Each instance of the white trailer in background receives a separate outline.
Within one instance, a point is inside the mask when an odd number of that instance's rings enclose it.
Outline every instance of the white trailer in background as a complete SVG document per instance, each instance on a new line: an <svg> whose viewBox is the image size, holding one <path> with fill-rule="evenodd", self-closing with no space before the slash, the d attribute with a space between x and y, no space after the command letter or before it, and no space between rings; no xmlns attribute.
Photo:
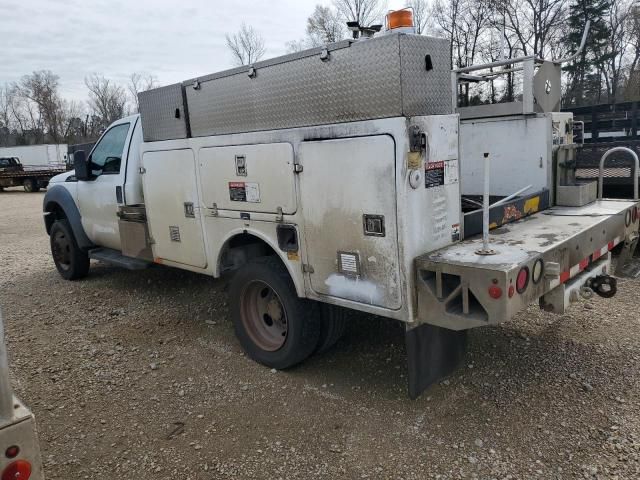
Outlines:
<svg viewBox="0 0 640 480"><path fill-rule="evenodd" d="M18 158L20 162L27 170L33 167L41 168L44 167L51 167L60 168L66 165L68 145L64 144L44 144L42 145L16 146L12 147L4 147L0 148L0 158Z"/></svg>
<svg viewBox="0 0 640 480"><path fill-rule="evenodd" d="M4 328L2 316L0 311L0 479L5 480L44 480L40 451L36 427L35 417L27 407L14 396L10 383L6 347L4 340Z"/></svg>

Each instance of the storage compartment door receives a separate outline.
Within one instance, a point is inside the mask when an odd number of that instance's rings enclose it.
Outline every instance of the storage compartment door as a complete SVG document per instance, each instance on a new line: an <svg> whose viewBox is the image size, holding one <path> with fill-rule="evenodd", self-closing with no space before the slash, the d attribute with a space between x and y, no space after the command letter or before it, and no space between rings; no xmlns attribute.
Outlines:
<svg viewBox="0 0 640 480"><path fill-rule="evenodd" d="M154 241L153 252L155 260L166 260L201 268L207 267L195 173L195 159L191 149L165 151L147 152L143 154L143 165L146 171L143 177L144 196L150 233Z"/></svg>
<svg viewBox="0 0 640 480"><path fill-rule="evenodd" d="M288 143L262 144L202 148L199 152L200 167L203 201L204 206L211 208L215 203L219 210L237 210L245 212L276 213L280 207L285 214L295 214L296 204L294 180L294 154L292 145Z"/></svg>
<svg viewBox="0 0 640 480"><path fill-rule="evenodd" d="M307 260L312 269L310 276L311 288L317 293L392 309L399 309L402 303L400 289L399 256L397 240L395 169L395 144L392 137L385 135L302 143L298 159L305 169L300 175L301 203L304 215L304 232Z"/></svg>

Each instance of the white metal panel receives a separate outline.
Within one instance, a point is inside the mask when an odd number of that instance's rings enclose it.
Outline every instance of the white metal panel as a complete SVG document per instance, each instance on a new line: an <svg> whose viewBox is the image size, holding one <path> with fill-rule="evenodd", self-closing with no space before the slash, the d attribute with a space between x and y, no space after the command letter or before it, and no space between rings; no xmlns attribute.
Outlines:
<svg viewBox="0 0 640 480"><path fill-rule="evenodd" d="M534 191L552 187L552 157L551 146L552 142L551 117L543 115L535 116L520 116L487 119L463 120L460 126L460 164L462 184L462 193L466 195L481 195L483 191L483 153L490 153L490 190L492 195L507 196L531 184Z"/></svg>
<svg viewBox="0 0 640 480"><path fill-rule="evenodd" d="M167 260L204 269L207 264L203 237L196 179L195 157L191 149L178 150L145 152L143 156L143 166L146 171L143 177L143 188L150 233L155 243L152 245L155 261ZM189 216L184 207L189 203L193 205L193 216Z"/></svg>
<svg viewBox="0 0 640 480"><path fill-rule="evenodd" d="M397 310L401 305L399 259L397 237L395 171L395 146L393 138L387 134L357 138L308 142L302 143L299 150L299 159L304 168L300 183L307 260L313 271L310 275L311 288L317 293ZM364 231L363 218L365 214L384 217L385 236L367 236ZM357 272L349 272L349 266L355 255L357 263ZM341 254L347 255L343 259L343 274L340 270L339 261Z"/></svg>
<svg viewBox="0 0 640 480"><path fill-rule="evenodd" d="M294 153L292 145L288 143L267 144L245 145L204 148L199 150L199 161L201 176L201 184L204 206L211 208L215 202L219 210L235 210L247 212L276 213L279 206L287 215L296 212L296 204L294 174ZM237 172L237 163L244 159L244 172ZM244 189L244 201L239 196Z"/></svg>

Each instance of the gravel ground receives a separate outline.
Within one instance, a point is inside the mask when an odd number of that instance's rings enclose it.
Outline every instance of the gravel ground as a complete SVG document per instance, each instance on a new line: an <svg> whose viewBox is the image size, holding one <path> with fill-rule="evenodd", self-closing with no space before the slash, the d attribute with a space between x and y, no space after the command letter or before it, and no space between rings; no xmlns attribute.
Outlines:
<svg viewBox="0 0 640 480"><path fill-rule="evenodd" d="M592 299L562 317L542 314L534 305L508 325L471 331L468 357L460 370L413 402L406 397L406 357L401 326L391 321L354 314L345 337L332 350L290 371L277 373L246 359L235 340L228 314L225 281L162 267L134 273L95 263L87 280L66 283L59 277L52 262L40 212L42 195L10 190L0 195L0 302L4 308L15 392L34 410L38 423L47 479L172 479L445 478L617 478L640 479L639 347L638 281L621 280L619 294L614 300Z"/></svg>

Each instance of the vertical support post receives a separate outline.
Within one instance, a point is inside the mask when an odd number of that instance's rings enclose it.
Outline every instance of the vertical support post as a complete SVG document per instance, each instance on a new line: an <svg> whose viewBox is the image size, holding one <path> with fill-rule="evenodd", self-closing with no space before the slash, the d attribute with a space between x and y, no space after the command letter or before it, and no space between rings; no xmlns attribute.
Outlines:
<svg viewBox="0 0 640 480"><path fill-rule="evenodd" d="M458 73L452 70L451 75L451 82L452 92L451 90L452 98L452 113L456 113L458 106L458 95L457 91L458 83Z"/></svg>
<svg viewBox="0 0 640 480"><path fill-rule="evenodd" d="M523 65L523 114L528 114L535 113L534 104L534 95L533 91L534 75L534 58L524 60Z"/></svg>
<svg viewBox="0 0 640 480"><path fill-rule="evenodd" d="M489 239L490 205L490 166L489 153L484 153L484 178L483 201L483 251L489 251Z"/></svg>
<svg viewBox="0 0 640 480"><path fill-rule="evenodd" d="M483 225L482 244L482 248L476 251L476 254L481 255L493 255L497 252L489 248L489 235L490 213L490 161L489 154L487 151L484 155L484 173L483 208Z"/></svg>
<svg viewBox="0 0 640 480"><path fill-rule="evenodd" d="M639 102L636 101L632 102L631 111L631 136L633 140L637 139L638 121L638 103Z"/></svg>
<svg viewBox="0 0 640 480"><path fill-rule="evenodd" d="M4 327L2 313L0 310L0 420L10 420L13 416L13 394L10 383L6 346L4 340Z"/></svg>
<svg viewBox="0 0 640 480"><path fill-rule="evenodd" d="M598 126L599 116L595 106L592 107L591 118L591 141L592 143L596 143L596 142L599 137L599 130Z"/></svg>

